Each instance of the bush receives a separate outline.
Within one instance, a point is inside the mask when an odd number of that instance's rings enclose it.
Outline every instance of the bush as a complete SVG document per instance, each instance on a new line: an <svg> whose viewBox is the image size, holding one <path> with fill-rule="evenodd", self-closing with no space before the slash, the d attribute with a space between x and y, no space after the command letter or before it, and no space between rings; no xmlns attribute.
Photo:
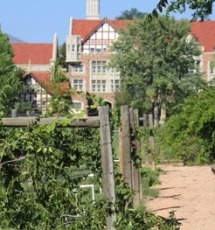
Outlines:
<svg viewBox="0 0 215 230"><path fill-rule="evenodd" d="M203 91L195 95L190 96L185 102L184 104L177 107L175 113L166 123L163 128L162 134L161 145L162 150L169 158L176 159L182 159L185 163L190 165L195 164L201 164L210 163L214 161L215 153L215 108L214 104L215 100L215 90L213 86L206 91Z"/></svg>

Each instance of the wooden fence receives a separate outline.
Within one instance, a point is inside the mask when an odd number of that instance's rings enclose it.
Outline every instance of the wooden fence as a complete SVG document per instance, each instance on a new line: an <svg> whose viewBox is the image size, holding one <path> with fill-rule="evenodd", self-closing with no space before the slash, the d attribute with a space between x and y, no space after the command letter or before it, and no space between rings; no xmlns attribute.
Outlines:
<svg viewBox="0 0 215 230"><path fill-rule="evenodd" d="M129 187L133 190L134 194L132 203L134 208L138 207L142 202L142 180L141 180L138 168L142 165L141 164L137 165L134 161L133 156L135 152L140 154L140 143L136 137L136 133L139 126L139 119L138 110L134 110L126 105L121 107L121 126L119 132L119 167L123 177L124 181L128 183ZM81 128L85 127L92 128L100 128L101 151L101 155L103 178L103 185L104 195L107 201L114 204L116 200L115 184L114 173L114 169L113 152L112 154L113 147L112 142L110 121L109 112L109 107L99 107L99 117L89 118L82 118L74 119L65 127L70 127L72 128L77 127ZM38 125L46 125L50 124L55 121L59 121L59 126L61 126L60 124L68 118L58 118L54 117L50 118L41 118L39 119L35 117L19 117L17 118L3 118L2 123L4 127L25 127L34 122L37 122ZM114 230L113 223L116 219L116 213L111 216L107 217L107 230ZM114 205L111 207L114 208Z"/></svg>

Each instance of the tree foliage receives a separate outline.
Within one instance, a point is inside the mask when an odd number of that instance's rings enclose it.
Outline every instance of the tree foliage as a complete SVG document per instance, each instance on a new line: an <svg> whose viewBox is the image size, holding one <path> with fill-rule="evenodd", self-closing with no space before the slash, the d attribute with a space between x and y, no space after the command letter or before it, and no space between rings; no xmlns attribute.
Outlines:
<svg viewBox="0 0 215 230"><path fill-rule="evenodd" d="M60 60L57 59L57 60L51 70L51 71L53 82L57 83L64 82L69 82L69 79L68 78L63 71L62 67L60 63Z"/></svg>
<svg viewBox="0 0 215 230"><path fill-rule="evenodd" d="M146 23L145 19L137 21L127 25L127 30L121 30L119 39L114 43L112 48L115 53L111 60L111 66L117 68L121 75L121 89L117 96L120 97L120 93L125 94L127 98L131 99L131 103L132 107L147 110L151 110L154 102L160 106L163 101L172 106L176 105L193 92L197 92L199 88L203 87L204 83L195 63L194 56L199 56L201 52L199 45L194 39L187 41L187 38L190 33L190 24L185 21L180 21L176 22L174 18L163 16L159 16L159 18Z"/></svg>
<svg viewBox="0 0 215 230"><path fill-rule="evenodd" d="M59 45L58 55L59 53L58 58L59 65L63 68L68 69L68 64L66 62L66 43L64 42L60 47Z"/></svg>
<svg viewBox="0 0 215 230"><path fill-rule="evenodd" d="M209 163L213 161L215 157L215 111L214 107L215 95L215 91L214 87L213 87L191 96L186 100L184 104L178 106L174 114L167 122L164 126L162 133L162 149L166 152L166 156L171 159L173 158L182 159L188 164L200 164Z"/></svg>
<svg viewBox="0 0 215 230"><path fill-rule="evenodd" d="M46 230L57 229L85 230L86 229L98 230L106 228L106 218L112 211L109 204L102 197L93 202L86 200L86 192L77 188L83 183L83 176L76 175L78 170L85 169L94 173L96 182L101 186L102 174L101 169L99 129L82 129L78 128L71 131L67 126L71 119L68 120L60 124L66 128L59 128L59 123L55 121L52 125L38 126L36 123L26 128L15 130L6 130L0 126L0 165L1 169L0 174L0 228L5 229L42 229ZM135 229L146 230L150 229L169 230L178 230L178 224L173 214L167 219L158 217L142 208L134 210L128 206L133 195L127 184L122 181L116 169L115 174L117 197L116 207L117 219L115 223L116 229L137 230Z"/></svg>
<svg viewBox="0 0 215 230"><path fill-rule="evenodd" d="M129 10L122 11L120 15L116 17L116 19L121 20L128 20L137 19L141 19L147 14L139 11L135 8L132 8Z"/></svg>
<svg viewBox="0 0 215 230"><path fill-rule="evenodd" d="M22 87L22 71L16 67L12 61L13 56L13 52L12 47L9 42L7 35L3 33L0 30L0 113L4 113L6 114L10 112L10 111L14 106L14 105L18 100L18 95L20 91L21 93Z"/></svg>
<svg viewBox="0 0 215 230"><path fill-rule="evenodd" d="M153 12L153 15L157 16L157 10L160 12L162 12L165 7L167 11L167 13L173 12L177 12L181 13L185 12L187 8L191 9L193 12L193 19L195 20L199 19L203 20L208 19L211 14L212 16L213 10L213 4L215 1L213 0L171 0L173 1L167 0L160 0L156 8Z"/></svg>

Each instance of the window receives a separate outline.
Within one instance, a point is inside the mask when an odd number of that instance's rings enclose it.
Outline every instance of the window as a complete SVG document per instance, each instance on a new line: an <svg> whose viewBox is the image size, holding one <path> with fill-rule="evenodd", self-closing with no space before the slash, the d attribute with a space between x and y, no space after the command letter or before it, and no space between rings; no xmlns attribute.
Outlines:
<svg viewBox="0 0 215 230"><path fill-rule="evenodd" d="M83 79L74 79L73 82L73 88L74 88L78 91L83 91Z"/></svg>
<svg viewBox="0 0 215 230"><path fill-rule="evenodd" d="M66 46L68 47L68 52L70 52L70 45Z"/></svg>
<svg viewBox="0 0 215 230"><path fill-rule="evenodd" d="M46 106L47 105L47 101L43 100L42 102L42 106Z"/></svg>
<svg viewBox="0 0 215 230"><path fill-rule="evenodd" d="M115 67L114 68L110 68L110 72L113 73L118 73L118 72Z"/></svg>
<svg viewBox="0 0 215 230"><path fill-rule="evenodd" d="M81 110L82 108L82 102L77 101L73 101L73 105L75 108L76 109Z"/></svg>
<svg viewBox="0 0 215 230"><path fill-rule="evenodd" d="M92 91L95 92L105 92L106 90L106 80L92 80L91 84L92 82Z"/></svg>
<svg viewBox="0 0 215 230"><path fill-rule="evenodd" d="M214 68L210 68L210 73L213 74L214 72Z"/></svg>
<svg viewBox="0 0 215 230"><path fill-rule="evenodd" d="M95 48L90 48L90 53L94 53L95 52Z"/></svg>
<svg viewBox="0 0 215 230"><path fill-rule="evenodd" d="M101 48L97 48L96 50L97 54L100 54L101 52Z"/></svg>
<svg viewBox="0 0 215 230"><path fill-rule="evenodd" d="M72 45L72 52L76 51L75 50L75 45Z"/></svg>
<svg viewBox="0 0 215 230"><path fill-rule="evenodd" d="M111 80L111 91L114 92L118 90L120 85L120 80Z"/></svg>
<svg viewBox="0 0 215 230"><path fill-rule="evenodd" d="M92 73L102 74L106 73L106 61L92 61Z"/></svg>
<svg viewBox="0 0 215 230"><path fill-rule="evenodd" d="M41 107L41 102L37 102L36 107L38 109L42 108Z"/></svg>
<svg viewBox="0 0 215 230"><path fill-rule="evenodd" d="M84 68L83 65L74 65L72 70L73 70L74 73L83 73L84 72Z"/></svg>
<svg viewBox="0 0 215 230"><path fill-rule="evenodd" d="M32 78L30 77L28 77L25 82L26 85L28 85L32 84Z"/></svg>

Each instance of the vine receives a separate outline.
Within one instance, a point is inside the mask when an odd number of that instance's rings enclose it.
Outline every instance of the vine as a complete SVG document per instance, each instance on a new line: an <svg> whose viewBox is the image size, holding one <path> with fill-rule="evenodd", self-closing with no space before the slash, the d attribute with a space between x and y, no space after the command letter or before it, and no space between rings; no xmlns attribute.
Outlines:
<svg viewBox="0 0 215 230"><path fill-rule="evenodd" d="M91 202L87 201L87 192L79 189L80 185L84 182L89 172L94 174L96 183L101 186L101 177L102 173L100 155L100 141L99 130L95 129L68 129L67 124L72 120L68 120L64 128L59 128L58 123L55 122L50 125L39 126L35 123L26 128L18 129L6 129L0 126L0 211L0 229L42 229L46 230L53 229L65 229L78 230L85 229L100 230L106 228L106 216L110 215L112 211L110 207L103 198L96 193L96 200ZM175 230L179 229L173 213L168 219L163 219L148 212L142 208L134 210L130 205L130 201L133 195L127 184L123 182L121 176L117 171L117 165L115 165L116 171L115 175L117 198L116 205L117 219L115 225L116 230L147 229ZM112 130L119 125L119 112L113 112L111 120ZM87 171L86 175L79 176L80 170Z"/></svg>

